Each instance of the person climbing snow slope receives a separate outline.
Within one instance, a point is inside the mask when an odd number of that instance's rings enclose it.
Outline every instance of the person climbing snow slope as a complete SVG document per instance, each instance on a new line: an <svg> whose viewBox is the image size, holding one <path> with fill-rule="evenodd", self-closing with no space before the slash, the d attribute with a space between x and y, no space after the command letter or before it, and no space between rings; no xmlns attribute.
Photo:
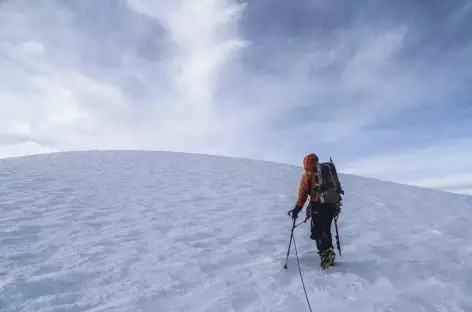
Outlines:
<svg viewBox="0 0 472 312"><path fill-rule="evenodd" d="M338 208L337 204L323 203L320 200L320 193L319 183L317 175L317 166L319 159L316 154L312 153L303 158L304 173L301 178L298 192L298 196L295 207L292 214L292 218L296 219L299 213L302 209L309 195L310 200L306 210L307 218L311 216L311 233L310 238L316 242L316 246L320 257L320 265L323 269L327 269L334 264L336 256L332 242L331 226L334 218L338 212Z"/></svg>

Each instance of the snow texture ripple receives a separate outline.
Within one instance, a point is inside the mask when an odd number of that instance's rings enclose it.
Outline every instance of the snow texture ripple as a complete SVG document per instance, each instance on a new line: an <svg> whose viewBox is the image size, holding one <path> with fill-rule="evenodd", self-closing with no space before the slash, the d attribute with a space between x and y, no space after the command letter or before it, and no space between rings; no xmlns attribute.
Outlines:
<svg viewBox="0 0 472 312"><path fill-rule="evenodd" d="M112 311L155 312L178 311L308 311L298 271L293 244L287 270L283 269L289 240L291 221L286 212L294 205L302 168L266 162L181 153L108 151L61 153L0 160L0 312ZM309 223L296 228L295 235L308 295L314 311L332 312L405 311L472 311L472 256L471 197L436 191L347 175L340 175L345 189L344 206L338 223L343 251L337 266L326 272L320 270L314 243L309 237Z"/></svg>

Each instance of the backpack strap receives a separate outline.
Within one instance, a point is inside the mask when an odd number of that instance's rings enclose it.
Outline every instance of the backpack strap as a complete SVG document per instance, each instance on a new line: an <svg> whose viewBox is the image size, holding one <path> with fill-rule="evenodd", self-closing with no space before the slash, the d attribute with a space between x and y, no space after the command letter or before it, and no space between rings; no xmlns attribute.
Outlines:
<svg viewBox="0 0 472 312"><path fill-rule="evenodd" d="M311 202L318 202L320 198L320 191L319 187L315 187L316 184L320 182L317 181L319 181L317 172L313 170L311 170L310 173L311 178L311 182L309 191L310 199Z"/></svg>

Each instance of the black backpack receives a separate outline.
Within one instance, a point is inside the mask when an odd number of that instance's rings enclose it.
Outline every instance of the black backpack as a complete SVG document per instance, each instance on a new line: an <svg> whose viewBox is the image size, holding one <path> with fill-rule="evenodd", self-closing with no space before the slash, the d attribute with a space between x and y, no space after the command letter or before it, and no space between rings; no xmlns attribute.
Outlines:
<svg viewBox="0 0 472 312"><path fill-rule="evenodd" d="M339 180L335 165L330 156L330 161L328 162L318 163L316 172L318 179L320 187L321 197L320 196L321 203L338 204L342 201L341 195L344 194L341 184Z"/></svg>

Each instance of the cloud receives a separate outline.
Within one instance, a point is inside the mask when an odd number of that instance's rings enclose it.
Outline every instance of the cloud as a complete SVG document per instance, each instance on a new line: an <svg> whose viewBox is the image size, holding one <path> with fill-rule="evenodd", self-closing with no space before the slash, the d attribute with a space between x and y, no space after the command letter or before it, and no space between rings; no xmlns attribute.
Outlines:
<svg viewBox="0 0 472 312"><path fill-rule="evenodd" d="M203 150L221 146L227 135L231 138L231 126L222 121L213 96L219 72L232 52L245 44L231 32L231 24L236 24L240 6L213 1L185 1L179 5L176 1L159 2L117 2L116 7L89 1L71 4L60 1L49 1L28 6L24 2L3 2L1 36L6 39L2 46L3 81L9 80L5 73L13 73L14 78L0 91L1 105L3 122L27 125L27 135L39 144L61 150L99 148L119 148ZM117 30L110 27L114 22L118 23ZM3 131L0 135L11 135L10 131ZM139 32L138 39L132 36Z"/></svg>
<svg viewBox="0 0 472 312"><path fill-rule="evenodd" d="M32 155L41 154L45 154L55 152L57 152L57 150L46 148L41 145L30 141L25 142L12 144L3 144L0 150L0 158L5 158L25 156Z"/></svg>
<svg viewBox="0 0 472 312"><path fill-rule="evenodd" d="M436 177L428 179L416 180L409 181L409 184L411 184L431 188L442 189L451 191L456 192L463 192L471 194L470 190L472 190L472 173L470 172L468 173L464 173L449 175L445 175L441 177Z"/></svg>
<svg viewBox="0 0 472 312"><path fill-rule="evenodd" d="M344 164L340 171L350 174L361 175L413 185L450 191L458 193L471 194L469 191L472 187L472 164L470 161L470 155L472 155L472 137L466 137L443 141L439 141L434 144L424 148L412 149L399 153L389 154L382 156L367 157L364 159Z"/></svg>
<svg viewBox="0 0 472 312"><path fill-rule="evenodd" d="M233 0L93 1L0 1L0 117L0 156L49 151L93 149L135 149L184 151L257 158L301 164L302 155L315 151L323 158L332 156L349 172L434 185L433 180L421 181L434 164L426 151L440 152L442 145L450 146L450 152L462 145L454 137L460 136L466 143L472 136L469 83L472 76L472 45L466 29L472 27L470 7L466 1L446 2L403 1L387 3L336 1L327 2L302 0L296 6L280 0L246 2ZM395 163L403 161L413 153L420 170L395 171ZM464 159L470 155L469 149L463 149L455 158ZM443 159L452 159L450 154L442 153Z"/></svg>

